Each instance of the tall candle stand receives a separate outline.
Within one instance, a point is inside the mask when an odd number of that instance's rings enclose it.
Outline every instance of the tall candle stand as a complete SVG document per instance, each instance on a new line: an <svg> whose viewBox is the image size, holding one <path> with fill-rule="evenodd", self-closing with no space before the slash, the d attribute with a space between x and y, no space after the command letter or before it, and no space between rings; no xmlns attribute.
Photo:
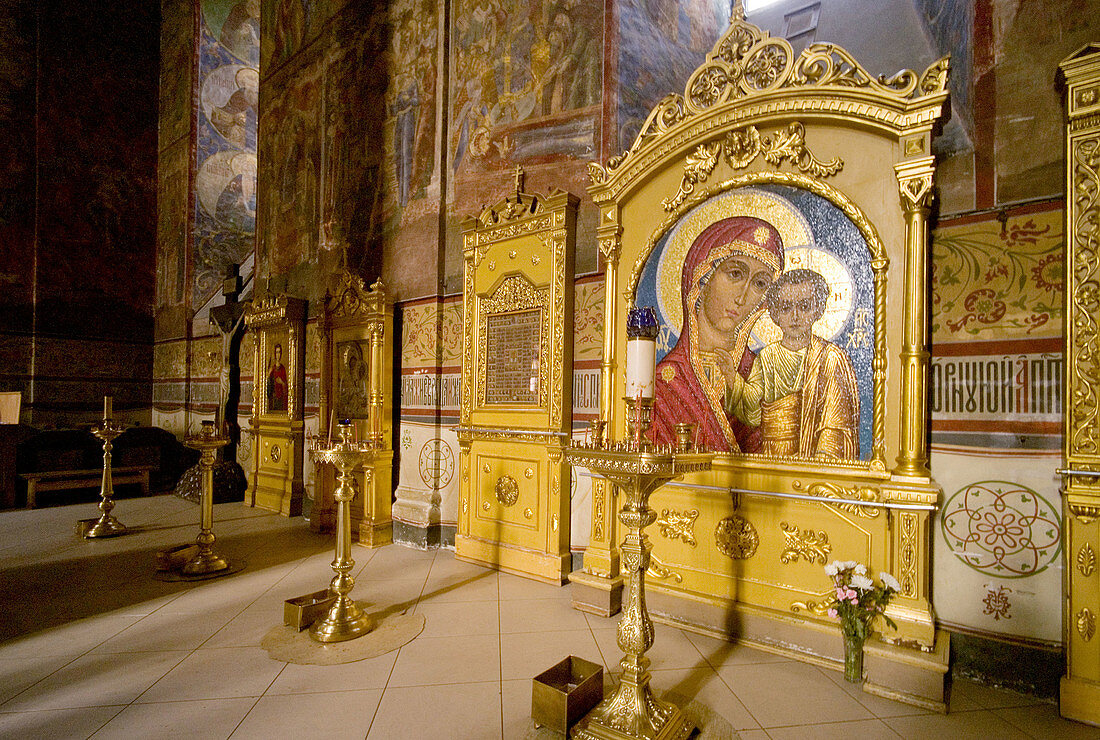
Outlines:
<svg viewBox="0 0 1100 740"><path fill-rule="evenodd" d="M339 471L338 487L333 496L337 506L337 536L334 560L331 565L335 575L330 584L330 591L337 597L326 615L310 627L310 636L318 642L327 643L350 640L368 634L375 626L372 618L348 595L355 584L350 573L356 562L351 558L351 527L350 504L355 494L352 472L373 449L370 443L359 443L352 440L352 423L343 420L339 425L339 442L327 448L321 448L318 439L311 440L309 453L316 463L332 463Z"/></svg>
<svg viewBox="0 0 1100 740"><path fill-rule="evenodd" d="M203 421L199 434L187 437L184 442L185 446L200 451L201 455L199 462L202 474L201 505L201 528L196 540L199 549L195 555L183 565L180 572L186 576L200 576L216 574L229 569L229 564L224 557L216 553L213 546L216 538L212 530L213 524L213 473L216 451L230 442L229 438L218 434L214 421Z"/></svg>
<svg viewBox="0 0 1100 740"><path fill-rule="evenodd" d="M121 424L112 419L110 397L105 397L104 416L100 425L92 430L93 435L103 441L103 468L99 508L101 516L83 531L84 538L102 538L118 536L126 533L127 527L117 520L111 513L115 505L113 498L112 465L112 450L113 440L122 434L124 429Z"/></svg>
<svg viewBox="0 0 1100 740"><path fill-rule="evenodd" d="M665 483L684 474L710 470L713 454L691 450L690 433L681 434L677 445L656 447L645 437L651 418L653 399L640 396L627 399L627 440L618 442L587 442L566 449L566 461L605 477L618 487L624 499L618 518L628 530L621 547L622 567L627 573L627 591L622 617L618 627L617 642L624 655L620 663L622 677L616 693L604 700L579 722L572 735L583 740L623 740L628 739L662 740L687 738L695 727L676 704L658 700L650 688L649 660L644 654L654 645L654 630L645 603L645 574L650 562L652 547L644 529L656 520L656 514L648 505L650 495Z"/></svg>

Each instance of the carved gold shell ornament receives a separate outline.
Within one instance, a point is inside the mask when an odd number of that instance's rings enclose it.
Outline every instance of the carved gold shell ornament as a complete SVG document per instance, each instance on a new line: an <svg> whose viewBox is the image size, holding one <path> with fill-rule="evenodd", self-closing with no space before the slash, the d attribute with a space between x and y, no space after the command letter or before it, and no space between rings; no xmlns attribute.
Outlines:
<svg viewBox="0 0 1100 740"><path fill-rule="evenodd" d="M518 500L518 485L515 479L510 476L505 475L498 478L494 489L497 500L502 505L508 507L514 505Z"/></svg>
<svg viewBox="0 0 1100 740"><path fill-rule="evenodd" d="M759 544L759 535L753 524L737 514L724 518L718 522L715 531L716 546L718 550L732 559L741 560L751 558L755 553Z"/></svg>

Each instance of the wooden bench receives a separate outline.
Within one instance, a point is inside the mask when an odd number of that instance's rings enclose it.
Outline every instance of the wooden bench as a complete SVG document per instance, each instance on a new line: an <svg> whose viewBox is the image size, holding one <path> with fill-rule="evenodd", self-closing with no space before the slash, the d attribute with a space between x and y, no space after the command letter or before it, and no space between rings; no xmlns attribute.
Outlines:
<svg viewBox="0 0 1100 740"><path fill-rule="evenodd" d="M20 477L27 481L27 508L36 508L36 498L38 492L58 490L68 490L101 486L103 470L99 469L46 471L31 473L21 473ZM140 466L112 467L112 486L131 483L140 483L143 495L149 495L151 465L138 465Z"/></svg>

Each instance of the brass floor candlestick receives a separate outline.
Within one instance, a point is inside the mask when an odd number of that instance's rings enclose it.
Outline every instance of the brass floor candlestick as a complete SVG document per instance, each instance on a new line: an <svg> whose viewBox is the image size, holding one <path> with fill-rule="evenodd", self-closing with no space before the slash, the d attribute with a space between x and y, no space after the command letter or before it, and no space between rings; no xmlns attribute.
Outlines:
<svg viewBox="0 0 1100 740"><path fill-rule="evenodd" d="M691 451L690 434L681 435L678 446L655 448L645 437L651 413L652 399L628 399L628 432L627 441L577 446L566 450L567 461L610 479L622 493L624 503L618 517L628 531L621 546L622 567L628 579L622 617L618 627L618 645L625 654L620 663L622 675L617 691L603 701L576 725L572 736L584 740L623 740L630 739L663 740L688 738L695 726L676 705L658 700L650 688L649 660L644 654L654 645L654 630L645 604L645 573L649 565L652 548L644 529L656 520L656 514L648 505L650 495L665 483L686 473L709 470L713 454Z"/></svg>
<svg viewBox="0 0 1100 740"><path fill-rule="evenodd" d="M218 434L213 421L203 421L200 433L186 438L184 442L185 446L201 451L200 466L202 473L201 508L201 530L195 541L199 548L197 553L183 565L180 572L186 576L198 576L217 573L229 569L229 563L220 555L216 553L213 546L216 538L212 530L213 524L213 469L216 451L230 442L229 438Z"/></svg>
<svg viewBox="0 0 1100 740"><path fill-rule="evenodd" d="M123 426L112 419L105 408L105 414L100 426L92 430L93 435L103 441L103 468L99 509L102 515L92 525L86 528L83 534L84 538L103 538L126 534L127 528L111 514L115 504L113 500L113 487L111 465L113 440L122 434L124 430Z"/></svg>
<svg viewBox="0 0 1100 740"><path fill-rule="evenodd" d="M313 447L309 452L317 464L325 462L335 465L339 472L338 486L334 494L337 510L337 540L332 568L335 573L330 585L330 591L336 595L336 600L323 618L315 622L310 628L310 636L321 643L339 642L353 639L369 633L374 627L373 619L350 598L349 594L355 584L350 572L356 562L351 557L351 527L350 504L355 494L352 476L352 471L372 449L370 444L361 444L351 440L352 424L342 421L339 425L339 442L328 448Z"/></svg>

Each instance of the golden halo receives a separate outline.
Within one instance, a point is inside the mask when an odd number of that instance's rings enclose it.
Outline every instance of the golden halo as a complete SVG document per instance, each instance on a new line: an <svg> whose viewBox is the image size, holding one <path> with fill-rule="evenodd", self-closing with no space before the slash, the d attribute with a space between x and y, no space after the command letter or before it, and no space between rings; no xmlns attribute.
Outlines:
<svg viewBox="0 0 1100 740"><path fill-rule="evenodd" d="M684 261L691 246L702 231L716 221L735 216L752 216L767 221L779 231L786 251L813 246L812 232L804 216L786 199L773 193L749 187L743 187L712 197L690 210L670 231L657 265L655 290L659 309L671 331L678 334L683 326L681 279Z"/></svg>
<svg viewBox="0 0 1100 740"><path fill-rule="evenodd" d="M832 254L820 248L811 246L786 250L784 272L796 269L808 269L816 271L826 279L830 289L825 311L821 318L814 324L813 333L827 340L834 340L844 328L851 313L854 296L853 282L847 267ZM751 330L749 348L754 349L781 339L782 332L765 311Z"/></svg>

